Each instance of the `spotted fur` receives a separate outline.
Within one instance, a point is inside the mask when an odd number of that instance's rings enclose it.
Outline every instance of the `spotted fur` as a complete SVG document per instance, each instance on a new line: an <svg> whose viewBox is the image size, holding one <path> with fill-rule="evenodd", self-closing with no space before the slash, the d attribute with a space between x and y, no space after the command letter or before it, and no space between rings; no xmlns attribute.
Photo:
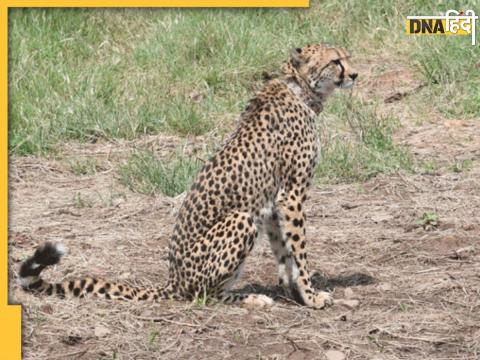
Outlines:
<svg viewBox="0 0 480 360"><path fill-rule="evenodd" d="M305 215L303 207L318 159L319 141L315 124L316 115L322 110L323 103L335 88L348 88L354 84L357 74L348 63L349 53L343 48L322 44L293 49L290 59L283 68L283 77L271 81L251 100L240 118L239 126L224 145L201 170L186 197L178 213L168 252L169 272L165 286L154 288L138 288L87 277L51 285L40 278L40 272L46 267L59 262L62 252L58 245L47 243L40 247L33 256L24 262L20 270L20 277L25 290L49 295L82 297L91 294L109 299L144 300L169 299L190 299L207 294L226 302L240 302L258 304L271 304L271 298L250 294L234 294L229 290L240 273L245 260L253 248L260 231L266 232L278 264L279 280L298 302L314 308L322 308L331 302L330 294L313 290L307 259L307 249L305 237Z"/></svg>

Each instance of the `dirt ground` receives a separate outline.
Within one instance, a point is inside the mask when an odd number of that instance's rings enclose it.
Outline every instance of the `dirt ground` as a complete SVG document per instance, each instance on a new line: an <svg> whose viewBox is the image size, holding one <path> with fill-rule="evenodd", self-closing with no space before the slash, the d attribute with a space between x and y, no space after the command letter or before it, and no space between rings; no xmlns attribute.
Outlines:
<svg viewBox="0 0 480 360"><path fill-rule="evenodd" d="M79 177L71 173L63 160L47 160L33 157L11 158L10 175L10 216L11 300L23 304L23 359L292 359L422 359L480 359L480 121L476 120L446 120L439 115L419 124L405 113L396 141L409 147L416 160L434 159L439 168L424 173L380 175L362 184L338 185L317 185L311 191L307 206L307 234L311 268L316 269L315 286L332 291L334 298L350 301L319 311L299 306L286 299L276 285L276 267L266 241L260 243L249 258L239 288L277 296L277 302L272 308L255 310L217 304L208 306L180 302L144 303L116 302L87 299L58 300L54 298L38 298L24 292L16 285L15 278L19 263L40 243L47 240L64 242L71 250L59 266L45 272L45 278L57 281L87 274L133 284L151 286L164 282L167 272L166 249L174 218L175 210L182 198L150 197L132 193L119 184L113 164L141 142L159 151L169 151L179 143L175 137L151 137L134 142L119 142L114 144L66 145L61 154L98 158L102 166L95 175ZM418 86L407 75L405 84L396 83L397 73L378 76L365 85L367 98L375 92L385 94L390 110L401 109L404 91ZM416 222L426 212L436 212L440 218L437 226L421 225ZM454 172L449 165L465 159L474 161L468 171ZM366 63L363 70L372 69Z"/></svg>

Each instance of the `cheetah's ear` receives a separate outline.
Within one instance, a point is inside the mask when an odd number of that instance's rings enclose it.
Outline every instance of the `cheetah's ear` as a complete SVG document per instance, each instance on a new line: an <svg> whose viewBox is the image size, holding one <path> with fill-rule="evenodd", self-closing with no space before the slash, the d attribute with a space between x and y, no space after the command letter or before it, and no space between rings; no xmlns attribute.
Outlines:
<svg viewBox="0 0 480 360"><path fill-rule="evenodd" d="M302 49L300 48L295 48L291 50L291 52L290 56L292 65L296 68L297 68L300 66L303 61L302 53Z"/></svg>

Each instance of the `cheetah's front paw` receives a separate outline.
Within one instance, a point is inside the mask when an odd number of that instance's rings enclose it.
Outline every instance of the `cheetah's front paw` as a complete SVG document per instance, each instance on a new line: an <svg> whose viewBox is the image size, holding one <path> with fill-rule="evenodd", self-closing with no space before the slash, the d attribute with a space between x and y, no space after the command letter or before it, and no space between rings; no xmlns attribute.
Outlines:
<svg viewBox="0 0 480 360"><path fill-rule="evenodd" d="M312 294L305 294L304 296L305 305L316 309L321 309L325 308L325 307L333 304L333 299L330 293L321 291L320 292L316 292Z"/></svg>

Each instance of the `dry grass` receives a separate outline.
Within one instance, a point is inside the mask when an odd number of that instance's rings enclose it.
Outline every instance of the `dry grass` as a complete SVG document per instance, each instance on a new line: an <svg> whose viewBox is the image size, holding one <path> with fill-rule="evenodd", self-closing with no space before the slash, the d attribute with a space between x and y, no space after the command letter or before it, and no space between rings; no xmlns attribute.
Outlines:
<svg viewBox="0 0 480 360"><path fill-rule="evenodd" d="M24 359L143 359L234 358L323 359L326 349L337 349L345 353L348 359L477 359L480 354L480 264L479 233L480 195L478 185L480 168L475 161L471 171L460 173L442 171L438 174L379 176L363 184L322 186L313 189L307 207L310 259L313 268L323 272L316 276L317 285L334 291L334 298L348 297L360 300L360 306L353 310L338 304L324 311L316 311L292 304L281 297L271 310L249 310L233 306L213 305L203 306L177 302L151 304L106 302L93 299L63 301L52 298L37 298L23 292L12 282L11 297L24 305ZM92 176L76 177L61 162L16 157L12 161L11 192L12 196L10 240L13 279L19 261L43 240L63 240L72 250L59 267L44 274L51 279L58 280L87 274L146 285L161 283L165 279L167 268L165 250L174 219L173 213L178 201L160 196L154 198L131 193L119 185L108 164L125 152L126 143L106 151L102 144L98 145L98 162L106 165L104 171ZM422 133L437 139L449 138L442 151L447 163L465 134L480 137L480 125L476 121L455 128L441 122L418 126L413 134L407 125L398 140L408 143L414 153L436 152L427 141L418 141ZM281 296L275 287L275 265L267 245L262 242L250 258L240 286ZM427 211L437 212L440 222L438 227L428 231L417 224L417 220ZM72 195L77 192L90 201L90 207L75 207ZM479 142L471 142L467 152L476 159L480 154Z"/></svg>

